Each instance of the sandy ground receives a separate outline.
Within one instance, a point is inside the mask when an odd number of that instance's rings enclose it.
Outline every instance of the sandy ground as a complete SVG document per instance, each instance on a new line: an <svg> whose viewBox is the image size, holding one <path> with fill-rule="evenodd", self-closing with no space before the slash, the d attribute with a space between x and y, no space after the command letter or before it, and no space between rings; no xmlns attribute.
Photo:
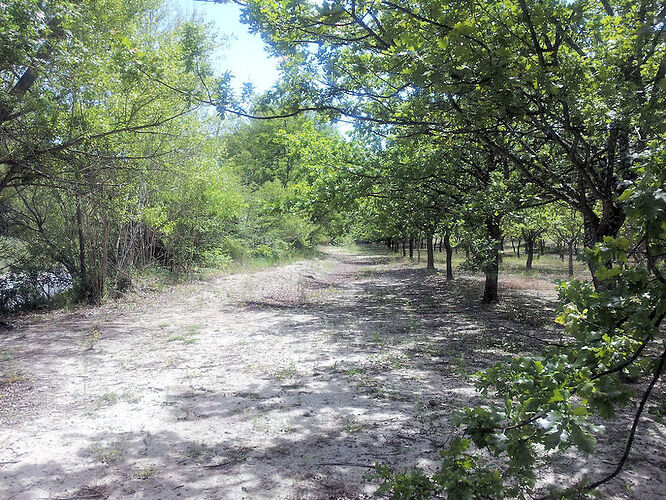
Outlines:
<svg viewBox="0 0 666 500"><path fill-rule="evenodd" d="M475 277L462 277L454 282L383 255L328 249L323 257L253 273L232 275L173 287L165 292L131 297L96 308L84 308L23 318L12 330L0 331L0 499L73 498L367 498L378 485L364 477L378 461L399 469L413 464L433 468L438 450L453 437L448 419L454 409L480 402L468 374L513 355L536 350L543 339L556 334L550 327L554 294L539 285L532 290L506 289L502 305L485 309L478 304L481 282ZM626 471L604 490L610 498L661 498L666 480L665 427L647 415ZM628 414L612 424L596 459L569 455L554 466L546 458L540 480L565 483L588 473L595 478L613 468L629 425Z"/></svg>

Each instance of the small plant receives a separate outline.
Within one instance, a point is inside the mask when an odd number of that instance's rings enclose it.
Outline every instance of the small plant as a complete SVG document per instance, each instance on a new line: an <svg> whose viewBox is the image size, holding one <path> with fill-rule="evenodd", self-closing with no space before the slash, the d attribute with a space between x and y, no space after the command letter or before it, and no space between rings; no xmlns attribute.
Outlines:
<svg viewBox="0 0 666 500"><path fill-rule="evenodd" d="M8 362L12 360L16 351L12 348L6 348L8 349L4 349L0 350L0 362Z"/></svg>
<svg viewBox="0 0 666 500"><path fill-rule="evenodd" d="M96 329L92 329L92 330L84 334L83 345L84 349L88 351L93 350L95 346L99 341L101 337L101 332Z"/></svg>
<svg viewBox="0 0 666 500"><path fill-rule="evenodd" d="M200 333L203 327L199 324L194 324L187 327L186 334L189 335L196 335Z"/></svg>
<svg viewBox="0 0 666 500"><path fill-rule="evenodd" d="M203 443L195 443L187 447L186 456L195 460L208 460L215 456L216 454L215 450L208 446Z"/></svg>
<svg viewBox="0 0 666 500"><path fill-rule="evenodd" d="M171 336L166 340L169 342L174 342L179 341L185 344L192 344L196 342L196 340L191 338L186 338L185 336L179 335L173 335L175 336Z"/></svg>
<svg viewBox="0 0 666 500"><path fill-rule="evenodd" d="M660 422L663 422L666 417L666 398L660 402L649 408L648 412L656 417L654 418Z"/></svg>
<svg viewBox="0 0 666 500"><path fill-rule="evenodd" d="M343 428L343 431L349 434L354 434L359 432L363 430L364 426L362 423L355 419L349 419L345 424Z"/></svg>
<svg viewBox="0 0 666 500"><path fill-rule="evenodd" d="M108 465L113 465L119 462L125 451L125 445L122 441L118 440L106 446L100 443L95 443L89 447L88 451L95 461Z"/></svg>
<svg viewBox="0 0 666 500"><path fill-rule="evenodd" d="M411 309L408 313L408 318L409 328L410 334L414 334L417 333L418 329L418 323L416 317Z"/></svg>
<svg viewBox="0 0 666 500"><path fill-rule="evenodd" d="M28 376L25 374L18 373L16 372L12 372L8 377L2 380L0 380L1 383L10 384L28 380Z"/></svg>
<svg viewBox="0 0 666 500"><path fill-rule="evenodd" d="M134 473L134 476L138 479L143 481L151 479L154 477L157 471L157 467L154 465L150 465L149 467L137 469Z"/></svg>
<svg viewBox="0 0 666 500"><path fill-rule="evenodd" d="M253 417L251 422L252 428L259 431L268 432L270 429L270 424L268 416L265 414L258 414Z"/></svg>
<svg viewBox="0 0 666 500"><path fill-rule="evenodd" d="M285 367L272 372L268 373L269 377L278 380L283 380L291 378L295 378L298 374L295 365L291 363Z"/></svg>
<svg viewBox="0 0 666 500"><path fill-rule="evenodd" d="M454 358L454 365L456 374L462 378L466 377L467 375L466 363L464 353L461 353L460 355Z"/></svg>
<svg viewBox="0 0 666 500"><path fill-rule="evenodd" d="M131 392L126 390L119 394L112 392L105 393L96 398L93 404L93 409L98 410L104 407L111 406L122 401L133 403L138 401L138 398Z"/></svg>
<svg viewBox="0 0 666 500"><path fill-rule="evenodd" d="M372 336L370 340L371 343L380 344L384 343L381 335L379 332L375 331Z"/></svg>
<svg viewBox="0 0 666 500"><path fill-rule="evenodd" d="M352 376L364 374L366 371L366 369L362 367L354 367L349 369L345 372L348 376Z"/></svg>
<svg viewBox="0 0 666 500"><path fill-rule="evenodd" d="M379 386L376 390L376 394L378 398L391 400L396 401L409 401L413 399L412 395L400 392L393 384L388 388Z"/></svg>
<svg viewBox="0 0 666 500"><path fill-rule="evenodd" d="M105 406L109 406L114 404L118 401L118 397L116 393L111 392L103 394L96 399L95 404L95 410Z"/></svg>

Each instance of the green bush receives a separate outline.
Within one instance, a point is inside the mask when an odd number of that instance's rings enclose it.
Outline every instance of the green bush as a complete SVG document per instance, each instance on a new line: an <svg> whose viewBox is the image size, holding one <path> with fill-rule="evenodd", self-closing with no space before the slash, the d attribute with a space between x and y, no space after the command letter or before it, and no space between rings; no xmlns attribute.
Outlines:
<svg viewBox="0 0 666 500"><path fill-rule="evenodd" d="M248 254L247 244L242 239L231 237L223 237L221 240L217 248L220 252L230 257L233 261L242 263L247 258Z"/></svg>

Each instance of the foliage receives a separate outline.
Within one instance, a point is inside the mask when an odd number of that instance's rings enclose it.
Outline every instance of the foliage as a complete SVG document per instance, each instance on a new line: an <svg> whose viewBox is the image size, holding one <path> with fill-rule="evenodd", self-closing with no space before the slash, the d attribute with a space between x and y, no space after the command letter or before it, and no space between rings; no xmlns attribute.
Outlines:
<svg viewBox="0 0 666 500"><path fill-rule="evenodd" d="M68 277L71 298L97 303L111 290L127 290L133 274L156 264L179 273L198 265L227 267L231 260L252 257L274 260L311 248L325 222L314 224L314 211L307 197L320 167L344 149L335 131L304 117L257 125L240 120L227 127L200 100L215 83L210 56L216 45L205 23L175 20L159 1L76 3L55 1L49 2L9 2L1 11L3 43L0 71L0 133L3 139L0 157L0 242L17 242L2 259L5 307L43 305L50 295L38 290L51 275ZM38 301L28 300L35 282Z"/></svg>
<svg viewBox="0 0 666 500"><path fill-rule="evenodd" d="M666 200L652 175L645 172L624 196L633 225L646 227L647 250L643 262L629 259L629 254L639 251L628 239L607 237L586 253L586 258L593 262L596 278L603 286L595 288L592 283L573 280L559 284L561 308L556 321L564 327L561 344L549 347L538 357L518 357L506 363L500 363L476 375L477 389L485 396L501 403L465 409L457 419L463 433L475 446L472 456L481 461L481 451L486 450L501 460L496 472L502 479L490 497L526 497L534 492L536 461L539 449L562 452L574 446L586 454L595 452L596 436L604 427L593 423L592 415L612 419L618 406L638 401L633 424L616 470L598 480L587 479L559 495L585 495L619 473L628 457L639 420L653 389L663 372L666 355L663 331L659 328L666 313L666 283L663 277L666 267L664 261L654 262L654 251L662 251L666 233L662 215L666 207ZM443 463L441 471L430 478L418 479L452 495L451 478L457 476ZM404 488L402 476L383 474L388 490L399 491ZM457 440L446 452L466 461L468 452L457 448ZM469 468L474 481L486 479L488 471ZM628 380L641 382L641 392L636 396L636 386L628 385Z"/></svg>
<svg viewBox="0 0 666 500"><path fill-rule="evenodd" d="M431 477L418 469L396 474L378 465L383 491L398 499L444 494L454 498L525 497L534 493L537 452L561 452L573 447L592 454L600 430L591 417L611 418L618 406L637 401L634 423L616 470L598 481L573 486L581 496L618 474L627 460L638 422L666 361L661 324L666 313L666 267L665 118L666 46L663 5L658 2L502 0L498 1L243 0L244 19L260 32L282 63L283 79L262 97L246 86L239 98L231 88L231 74L215 74L210 56L216 46L206 24L173 20L157 0L84 2L8 0L0 11L0 244L13 254L1 260L0 307L36 307L71 283L76 299L99 303L111 288L125 288L133 272L157 265L179 272L198 265L221 266L251 258L273 261L310 249L324 239L345 240L349 233L364 240L384 240L397 251L425 238L430 268L434 267L432 238L455 235L470 255L465 265L486 275L483 302L496 302L503 235L516 235L526 242L529 269L536 240L548 231L568 246L571 275L574 248L582 233L592 282L570 281L560 283L562 341L535 357L518 357L477 374L477 387L490 404L465 410L456 418L463 435L442 452L441 469ZM355 119L354 145L311 113L327 119Z"/></svg>

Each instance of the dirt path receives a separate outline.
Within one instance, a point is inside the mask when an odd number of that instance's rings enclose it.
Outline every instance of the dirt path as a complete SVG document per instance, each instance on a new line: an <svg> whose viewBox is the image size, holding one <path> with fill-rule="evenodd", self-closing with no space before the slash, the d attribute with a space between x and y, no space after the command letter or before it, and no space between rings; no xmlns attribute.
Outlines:
<svg viewBox="0 0 666 500"><path fill-rule="evenodd" d="M500 359L536 349L545 332L541 319L523 304L529 299L551 308L552 292L514 292L501 308L487 311L477 304L480 283L470 277L452 283L381 255L355 255L330 248L324 257L250 274L240 274L175 287L159 294L96 308L42 315L0 336L0 364L4 381L0 386L0 498L323 498L359 498L371 494L378 484L363 479L376 460L397 468L416 463L429 467L449 437L448 417L455 408L479 402L467 375ZM613 496L622 497L627 480L635 484L630 498L655 498L665 478L663 451L609 490ZM664 427L653 422L639 442L663 450ZM617 455L610 451L599 458L608 469ZM588 468L599 467L598 462L587 461Z"/></svg>

